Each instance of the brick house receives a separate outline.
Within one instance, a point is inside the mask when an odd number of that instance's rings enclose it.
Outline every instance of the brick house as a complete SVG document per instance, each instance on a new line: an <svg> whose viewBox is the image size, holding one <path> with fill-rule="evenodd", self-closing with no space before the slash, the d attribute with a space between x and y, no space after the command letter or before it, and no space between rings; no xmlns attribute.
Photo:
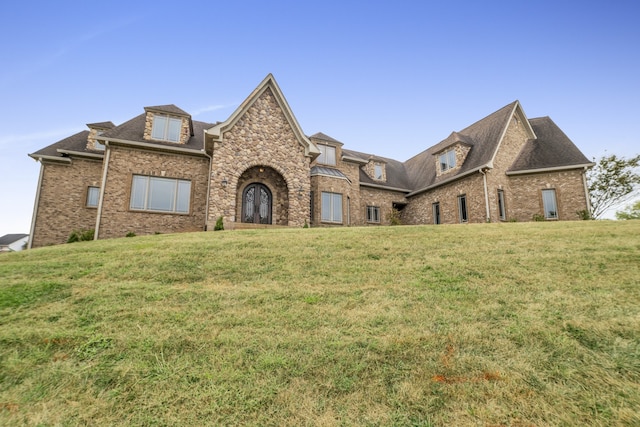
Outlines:
<svg viewBox="0 0 640 427"><path fill-rule="evenodd" d="M346 149L342 143L324 134L305 135L272 75L268 75L225 122L209 123L194 121L188 113L173 105L146 107L143 113L118 126L110 122L89 123L87 129L29 155L41 164L31 230L30 247L64 243L73 230L95 229L95 239L121 237L130 232L144 234L212 230L217 219L222 216L226 230L255 224L301 227L306 223L314 226L379 225L398 220L404 224L435 224L517 220L529 221L536 217L551 220L578 220L577 212L590 210L584 171L593 165L548 117L527 119L519 102L515 101L404 162Z"/></svg>

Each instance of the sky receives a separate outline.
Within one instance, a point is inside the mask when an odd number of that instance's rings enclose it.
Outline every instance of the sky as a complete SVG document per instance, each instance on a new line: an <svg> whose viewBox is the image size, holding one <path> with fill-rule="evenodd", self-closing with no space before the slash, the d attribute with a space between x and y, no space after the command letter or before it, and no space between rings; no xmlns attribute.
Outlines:
<svg viewBox="0 0 640 427"><path fill-rule="evenodd" d="M305 134L322 132L344 143L345 148L403 161L517 99L529 118L549 116L590 159L613 153L628 158L640 152L640 137L636 130L640 116L640 2L632 0L584 1L563 0L527 2L501 1L349 1L189 1L68 1L48 2L24 0L3 5L0 34L0 234L29 233L40 165L27 155L86 128L86 124L107 121L119 124L144 112L144 106L174 104L191 114L194 120L213 122L225 120L269 73L273 74Z"/></svg>

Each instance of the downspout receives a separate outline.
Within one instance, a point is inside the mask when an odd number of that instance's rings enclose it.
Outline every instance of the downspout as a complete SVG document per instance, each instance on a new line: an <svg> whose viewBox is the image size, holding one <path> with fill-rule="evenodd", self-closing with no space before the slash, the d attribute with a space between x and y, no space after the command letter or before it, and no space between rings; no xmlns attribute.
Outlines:
<svg viewBox="0 0 640 427"><path fill-rule="evenodd" d="M37 191L35 198L33 212L32 216L31 227L28 244L28 249L32 249L33 240L35 229L36 217L39 205L40 194L42 185L43 175L44 166L40 160L40 168Z"/></svg>
<svg viewBox="0 0 640 427"><path fill-rule="evenodd" d="M213 146L212 149L212 154L211 156L206 153L206 134L207 136L206 130L203 130L203 147L202 152L208 157L209 161L209 171L207 179L207 188L206 203L205 212L204 227L204 231L207 231L208 227L209 206L210 202L210 195L211 181L212 167L213 159L212 161L213 153Z"/></svg>
<svg viewBox="0 0 640 427"><path fill-rule="evenodd" d="M487 180L486 173L481 167L478 172L483 175L484 193L485 198L486 216L486 222L491 222L490 211L488 193Z"/></svg>
<svg viewBox="0 0 640 427"><path fill-rule="evenodd" d="M96 222L94 237L94 240L98 240L99 234L99 230L101 219L102 209L107 176L108 169L110 157L110 150L109 141L105 140L106 157L103 171L98 208Z"/></svg>
<svg viewBox="0 0 640 427"><path fill-rule="evenodd" d="M587 212L591 218L592 211L591 208L590 197L587 180L586 175L587 169L586 165L582 174L585 193Z"/></svg>

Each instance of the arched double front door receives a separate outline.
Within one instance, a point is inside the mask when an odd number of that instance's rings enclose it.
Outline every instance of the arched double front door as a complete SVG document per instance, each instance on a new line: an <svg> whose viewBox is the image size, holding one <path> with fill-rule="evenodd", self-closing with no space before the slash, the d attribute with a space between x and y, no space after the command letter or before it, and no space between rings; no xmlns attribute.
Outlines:
<svg viewBox="0 0 640 427"><path fill-rule="evenodd" d="M242 213L242 222L247 223L268 224L272 224L272 194L268 187L259 183L253 183L246 186L243 192Z"/></svg>

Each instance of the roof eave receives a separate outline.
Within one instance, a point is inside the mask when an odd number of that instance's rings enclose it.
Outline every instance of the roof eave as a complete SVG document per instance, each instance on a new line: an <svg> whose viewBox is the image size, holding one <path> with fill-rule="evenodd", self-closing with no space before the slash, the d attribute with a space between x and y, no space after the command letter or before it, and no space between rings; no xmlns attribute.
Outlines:
<svg viewBox="0 0 640 427"><path fill-rule="evenodd" d="M68 157L55 156L45 155L41 155L33 153L27 155L37 161L41 161L43 160L59 162L64 163L71 163L71 159Z"/></svg>
<svg viewBox="0 0 640 427"><path fill-rule="evenodd" d="M584 169L589 168L594 166L596 164L591 162L591 163L572 165L561 166L545 168L532 169L512 171L507 171L505 174L509 176L518 175L534 174L539 173L552 172L564 170L580 169Z"/></svg>
<svg viewBox="0 0 640 427"><path fill-rule="evenodd" d="M110 145L117 145L148 149L154 151L169 152L190 155L197 156L208 157L204 149L192 149L180 147L174 147L142 142L117 139L106 138L105 141Z"/></svg>
<svg viewBox="0 0 640 427"><path fill-rule="evenodd" d="M387 186L379 184L360 182L360 186L363 186L373 188L381 189L391 191L395 191L399 192L410 193L410 189L395 187Z"/></svg>
<svg viewBox="0 0 640 427"><path fill-rule="evenodd" d="M87 152L81 152L72 150L58 149L57 152L71 156L82 157L94 159L102 159L104 158L104 154L91 153Z"/></svg>
<svg viewBox="0 0 640 427"><path fill-rule="evenodd" d="M491 169L493 168L492 163L488 163L461 174L453 176L447 179L431 185L412 192L406 195L406 197L411 197L430 190L452 182L465 177L471 175L475 173L479 173L484 170Z"/></svg>
<svg viewBox="0 0 640 427"><path fill-rule="evenodd" d="M355 163L364 164L362 165L369 163L366 160L350 156L344 156L344 155L340 158L344 161Z"/></svg>

